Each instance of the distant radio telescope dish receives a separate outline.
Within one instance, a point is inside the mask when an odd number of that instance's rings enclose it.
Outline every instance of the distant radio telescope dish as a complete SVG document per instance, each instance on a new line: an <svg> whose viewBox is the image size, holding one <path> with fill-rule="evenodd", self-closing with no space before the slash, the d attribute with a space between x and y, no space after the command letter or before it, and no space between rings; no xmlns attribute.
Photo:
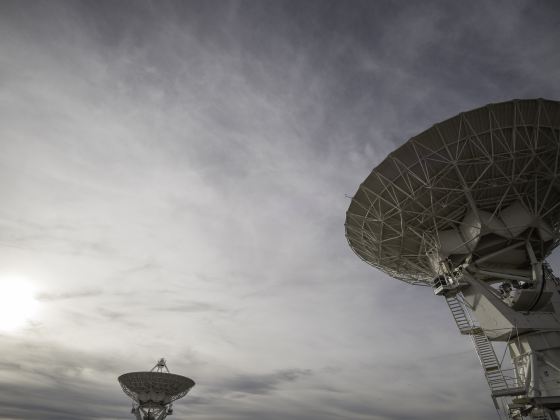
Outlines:
<svg viewBox="0 0 560 420"><path fill-rule="evenodd" d="M444 296L461 333L471 337L477 351L495 403L510 419L558 419L554 411L560 409L560 370L560 350L560 281L553 274L545 259L560 242L560 102L534 98L492 104L463 113L439 123L409 140L380 163L358 188L346 214L345 230L349 245L360 258L395 278L409 283L433 287L436 295ZM511 372L495 355L491 341L507 342L512 360Z"/></svg>
<svg viewBox="0 0 560 420"><path fill-rule="evenodd" d="M167 367L165 359L160 359L151 371L137 372L127 373L119 376L118 380L123 390L133 401L132 414L135 414L137 420L163 420L169 415L173 414L172 402L177 400L185 396L195 384L193 380L183 376L170 373Z"/></svg>

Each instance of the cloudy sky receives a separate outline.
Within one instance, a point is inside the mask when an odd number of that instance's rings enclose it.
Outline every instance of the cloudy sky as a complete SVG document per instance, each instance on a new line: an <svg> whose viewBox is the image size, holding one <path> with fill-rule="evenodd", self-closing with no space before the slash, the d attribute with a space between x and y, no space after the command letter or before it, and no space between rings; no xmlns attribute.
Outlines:
<svg viewBox="0 0 560 420"><path fill-rule="evenodd" d="M497 419L482 373L468 339L458 334L444 302L429 289L401 284L361 262L346 244L343 226L349 199L374 166L409 137L448 117L489 102L538 97L560 100L560 4L556 1L257 1L0 1L0 278L3 310L0 321L0 419L130 419L130 403L115 379L124 372L150 369L159 357L167 357L170 369L198 382L189 395L176 405L175 419L209 420L456 419Z"/></svg>

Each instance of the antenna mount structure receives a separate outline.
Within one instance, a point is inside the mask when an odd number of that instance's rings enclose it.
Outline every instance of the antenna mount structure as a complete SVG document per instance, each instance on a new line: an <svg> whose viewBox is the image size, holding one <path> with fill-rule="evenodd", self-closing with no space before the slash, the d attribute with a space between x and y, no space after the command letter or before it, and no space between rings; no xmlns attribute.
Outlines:
<svg viewBox="0 0 560 420"><path fill-rule="evenodd" d="M163 420L169 415L173 415L173 402L185 396L196 383L191 379L183 376L170 373L165 359L161 358L149 372L133 372L124 374L119 376L118 380L123 390L133 401L131 413L135 415L136 420Z"/></svg>
<svg viewBox="0 0 560 420"><path fill-rule="evenodd" d="M395 278L411 284L432 287L435 294L444 298L461 333L471 337L496 407L510 419L559 420L556 411L560 409L560 283L545 260L560 242L560 102L534 98L492 104L463 113L435 125L406 142L377 166L359 187L346 214L345 231L350 247L364 261ZM497 358L493 346L495 342L505 342L512 360L508 366Z"/></svg>

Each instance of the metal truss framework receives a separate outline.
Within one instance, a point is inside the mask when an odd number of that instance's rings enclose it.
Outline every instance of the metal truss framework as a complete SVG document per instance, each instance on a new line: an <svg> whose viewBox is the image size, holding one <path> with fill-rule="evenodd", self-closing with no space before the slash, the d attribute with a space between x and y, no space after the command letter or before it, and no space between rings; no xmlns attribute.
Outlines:
<svg viewBox="0 0 560 420"><path fill-rule="evenodd" d="M517 100L485 106L459 115L437 124L410 140L387 157L362 183L352 200L346 216L346 236L350 246L360 258L393 277L413 284L430 285L438 272L437 262L446 261L447 270L452 270L464 263L465 258L476 259L496 249L502 249L521 241L531 243L538 260L542 260L557 246L560 227L560 103L537 98L533 100ZM445 247L443 233L460 238L457 245ZM509 217L514 206L522 220ZM500 225L493 230L488 227Z"/></svg>

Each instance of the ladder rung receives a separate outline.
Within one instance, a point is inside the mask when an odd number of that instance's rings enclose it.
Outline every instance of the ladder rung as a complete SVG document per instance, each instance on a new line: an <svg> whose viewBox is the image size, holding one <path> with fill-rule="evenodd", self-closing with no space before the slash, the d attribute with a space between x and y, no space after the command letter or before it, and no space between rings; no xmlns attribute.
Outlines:
<svg viewBox="0 0 560 420"><path fill-rule="evenodd" d="M501 377L502 377L500 369L500 366L496 364L488 364L482 367L484 368L484 369L487 374L487 376L491 376L496 377L494 376Z"/></svg>
<svg viewBox="0 0 560 420"><path fill-rule="evenodd" d="M479 352L478 352L481 357L488 359L488 358L495 359L496 359L495 353L492 352L488 350L480 350L479 348Z"/></svg>
<svg viewBox="0 0 560 420"><path fill-rule="evenodd" d="M488 371L490 370L491 371L499 368L499 366L494 359L490 361L486 361L485 363L482 363L485 370Z"/></svg>
<svg viewBox="0 0 560 420"><path fill-rule="evenodd" d="M526 391L525 387L521 387L509 388L495 392L492 389L492 396L495 397L505 396L510 395L508 396L520 395L524 395Z"/></svg>

